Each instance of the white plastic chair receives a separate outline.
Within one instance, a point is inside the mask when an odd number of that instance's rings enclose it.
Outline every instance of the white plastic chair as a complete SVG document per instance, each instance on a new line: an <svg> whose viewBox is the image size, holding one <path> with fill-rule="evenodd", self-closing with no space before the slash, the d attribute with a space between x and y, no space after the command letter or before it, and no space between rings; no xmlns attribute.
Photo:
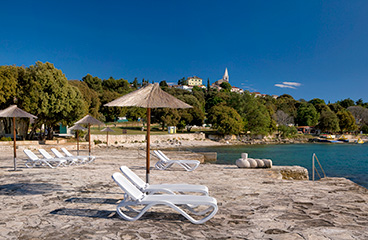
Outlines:
<svg viewBox="0 0 368 240"><path fill-rule="evenodd" d="M115 173L111 176L114 180L125 193L123 201L120 202L117 207L117 213L124 219L130 221L134 221L138 219L148 210L152 207L158 205L165 205L170 207L181 214L190 221L195 224L200 224L206 222L215 215L218 210L217 202L216 199L208 196L182 195L146 195L142 192L120 173ZM204 217L198 220L195 219L178 206L181 206L189 210L193 215L205 215ZM133 217L127 215L121 208L125 208L131 212L135 212L137 215ZM195 206L195 208L202 206L206 207L204 210L198 211L190 206ZM131 207L142 206L144 208L137 210Z"/></svg>
<svg viewBox="0 0 368 240"><path fill-rule="evenodd" d="M92 162L94 161L96 157L94 156L75 156L70 153L66 148L61 148L61 149L64 153L66 156L70 157L74 157L79 159L83 162L81 163L87 163Z"/></svg>
<svg viewBox="0 0 368 240"><path fill-rule="evenodd" d="M51 150L56 157L58 158L62 158L66 159L69 163L69 165L77 165L79 162L78 158L74 157L69 157L65 156L56 149L55 148L51 148Z"/></svg>
<svg viewBox="0 0 368 240"><path fill-rule="evenodd" d="M201 163L197 160L172 160L167 157L162 151L158 150L154 150L154 154L159 158L159 161L155 164L155 168L161 170L165 170L172 166L172 165L176 164L182 167L187 171L192 171L196 169L199 165Z"/></svg>
<svg viewBox="0 0 368 240"><path fill-rule="evenodd" d="M65 166L65 163L68 162L64 159L44 159L46 158L41 159L30 150L26 149L23 149L24 153L27 155L28 159L26 163L24 164L29 168L34 167L38 165L42 165L44 164L51 168L56 168L62 165L63 166Z"/></svg>
<svg viewBox="0 0 368 240"><path fill-rule="evenodd" d="M125 176L127 178L138 188L143 192L144 192L148 194L163 193L162 192L170 194L175 194L175 192L183 193L188 192L194 192L201 193L208 196L208 187L203 185L178 184L159 184L151 185L147 183L146 183L138 176L126 166L121 166L120 169L121 171Z"/></svg>
<svg viewBox="0 0 368 240"><path fill-rule="evenodd" d="M42 149L38 149L38 150L42 156L46 159L48 160L46 161L65 161L60 165L67 166L68 161L69 160L64 157L60 158L56 158L50 155L46 150Z"/></svg>

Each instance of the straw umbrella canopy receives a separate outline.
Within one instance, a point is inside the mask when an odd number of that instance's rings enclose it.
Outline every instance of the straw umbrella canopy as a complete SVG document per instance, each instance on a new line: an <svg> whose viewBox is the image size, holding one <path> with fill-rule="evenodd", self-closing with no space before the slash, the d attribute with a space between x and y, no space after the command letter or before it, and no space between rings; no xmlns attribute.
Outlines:
<svg viewBox="0 0 368 240"><path fill-rule="evenodd" d="M102 130L100 131L102 132L106 132L107 134L107 140L106 141L108 147L108 136L109 132L114 132L114 130L110 129L112 128L107 127Z"/></svg>
<svg viewBox="0 0 368 240"><path fill-rule="evenodd" d="M147 143L146 154L146 182L149 183L150 163L150 128L151 108L191 108L193 107L169 94L160 89L158 82L154 84L149 84L137 90L123 96L115 100L104 105L110 107L118 107L116 106L124 107L128 107L130 106L146 108L147 110L147 132L146 139Z"/></svg>
<svg viewBox="0 0 368 240"><path fill-rule="evenodd" d="M17 107L17 105L11 105L11 106L5 109L0 111L0 117L8 118L13 118L13 137L14 145L13 143L14 153L14 171L16 171L16 133L15 122L15 118L31 118L36 119L37 117Z"/></svg>
<svg viewBox="0 0 368 240"><path fill-rule="evenodd" d="M74 124L86 124L88 125L88 129L89 145L89 157L91 154L91 143L90 130L90 126L93 125L105 125L104 123L100 121L89 115L87 115L81 119Z"/></svg>
<svg viewBox="0 0 368 240"><path fill-rule="evenodd" d="M78 124L75 125L69 129L72 130L76 131L77 145L77 154L79 157L79 130L87 130L87 128L85 128Z"/></svg>

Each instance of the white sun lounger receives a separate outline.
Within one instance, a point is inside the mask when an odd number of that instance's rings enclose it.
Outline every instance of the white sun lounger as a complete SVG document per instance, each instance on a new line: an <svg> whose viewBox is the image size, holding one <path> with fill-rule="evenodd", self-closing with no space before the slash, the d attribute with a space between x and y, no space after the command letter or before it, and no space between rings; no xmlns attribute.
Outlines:
<svg viewBox="0 0 368 240"><path fill-rule="evenodd" d="M155 165L156 169L163 170L165 170L175 164L177 164L182 167L187 171L192 171L196 169L199 165L201 163L197 160L172 160L167 157L164 153L159 150L154 150L154 154L159 158L159 160Z"/></svg>
<svg viewBox="0 0 368 240"><path fill-rule="evenodd" d="M26 163L24 164L29 168L34 167L37 165L42 165L44 164L50 167L51 168L56 168L62 165L63 166L65 166L65 163L68 162L64 159L44 159L46 158L41 159L30 150L26 149L24 149L24 153L27 155L28 159Z"/></svg>
<svg viewBox="0 0 368 240"><path fill-rule="evenodd" d="M126 166L121 166L120 169L121 171L125 176L127 178L138 188L143 192L144 192L148 194L163 193L162 192L170 194L175 194L175 192L183 193L186 192L194 192L201 193L208 196L208 190L207 186L202 185L180 184L159 184L151 185L147 183L146 183L138 176Z"/></svg>
<svg viewBox="0 0 368 240"><path fill-rule="evenodd" d="M38 149L38 150L43 157L49 161L51 160L53 161L62 160L65 162L61 165L67 166L68 160L68 159L64 157L60 158L56 158L50 155L46 150L42 149Z"/></svg>
<svg viewBox="0 0 368 240"><path fill-rule="evenodd" d="M61 148L61 149L64 153L66 156L71 157L75 157L83 161L81 162L83 163L87 163L92 162L94 161L96 157L94 156L75 156L70 153L66 148Z"/></svg>
<svg viewBox="0 0 368 240"><path fill-rule="evenodd" d="M146 195L137 188L127 179L120 173L115 173L111 176L114 180L125 193L124 198L117 206L117 213L124 219L130 221L134 221L138 219L148 210L152 207L158 205L165 205L170 207L181 214L190 221L195 224L200 224L206 222L215 215L218 210L217 202L216 199L208 196L182 195ZM204 215L204 217L198 220L195 219L186 212L181 207L183 207L187 209L195 215ZM134 217L128 216L121 208L126 208L130 212L134 212L138 215ZM205 206L206 210L197 211L190 206L200 207L198 206ZM134 209L135 206L143 206L143 208L139 210Z"/></svg>
<svg viewBox="0 0 368 240"><path fill-rule="evenodd" d="M79 162L78 158L74 157L67 157L65 156L56 149L55 148L51 148L51 150L56 157L58 158L62 158L66 159L69 163L69 165L75 165L79 163Z"/></svg>

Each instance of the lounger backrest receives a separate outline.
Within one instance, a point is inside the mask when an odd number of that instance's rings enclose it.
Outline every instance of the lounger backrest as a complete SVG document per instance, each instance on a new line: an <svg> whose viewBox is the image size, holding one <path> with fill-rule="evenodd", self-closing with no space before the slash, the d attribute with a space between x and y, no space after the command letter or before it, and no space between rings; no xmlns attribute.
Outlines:
<svg viewBox="0 0 368 240"><path fill-rule="evenodd" d="M74 156L65 148L61 148L61 149L66 155L66 156L70 157Z"/></svg>
<svg viewBox="0 0 368 240"><path fill-rule="evenodd" d="M156 156L163 162L167 162L167 161L164 156L163 156L159 153L160 152L155 150L153 151Z"/></svg>
<svg viewBox="0 0 368 240"><path fill-rule="evenodd" d="M166 161L170 161L170 159L160 150L158 150L159 154L161 154L161 155Z"/></svg>
<svg viewBox="0 0 368 240"><path fill-rule="evenodd" d="M57 158L64 158L64 157L57 149L53 148L51 148L51 150L55 155Z"/></svg>
<svg viewBox="0 0 368 240"><path fill-rule="evenodd" d="M27 149L24 149L24 153L26 154L28 158L34 161L39 160L39 158L31 151Z"/></svg>
<svg viewBox="0 0 368 240"><path fill-rule="evenodd" d="M130 196L133 200L139 200L143 198L144 194L136 187L126 178L120 173L117 172L112 175L113 180L118 184L120 188L122 188L124 192Z"/></svg>
<svg viewBox="0 0 368 240"><path fill-rule="evenodd" d="M42 155L44 158L49 159L53 159L53 158L47 151L43 149L39 149L39 151Z"/></svg>
<svg viewBox="0 0 368 240"><path fill-rule="evenodd" d="M120 169L125 176L126 177L136 186L140 189L144 189L146 184L145 183L143 180L127 167L125 166L121 166Z"/></svg>

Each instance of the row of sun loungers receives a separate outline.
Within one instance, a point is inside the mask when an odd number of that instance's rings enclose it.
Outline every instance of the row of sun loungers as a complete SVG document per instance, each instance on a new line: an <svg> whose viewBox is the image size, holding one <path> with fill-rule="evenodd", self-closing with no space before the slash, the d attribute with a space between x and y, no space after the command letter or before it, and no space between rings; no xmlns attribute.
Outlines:
<svg viewBox="0 0 368 240"><path fill-rule="evenodd" d="M167 184L151 185L147 184L126 166L122 166L119 170L123 173L117 172L112 175L113 179L124 192L124 199L117 205L117 213L124 219L130 221L134 221L138 219L153 206L161 205L165 205L170 207L181 214L190 221L195 224L200 224L205 222L212 218L218 211L217 200L209 195L208 187L201 185L179 184ZM187 193L192 193L200 193L202 195L187 195ZM188 214L202 216L197 219ZM130 216L127 214L134 212L136 216ZM136 209L136 207L141 207L141 209Z"/></svg>
<svg viewBox="0 0 368 240"><path fill-rule="evenodd" d="M56 168L62 166L69 166L89 163L94 161L96 157L92 156L75 156L70 153L66 148L61 148L64 154L63 154L56 149L55 148L51 148L51 150L55 156L56 157L51 156L47 151L43 149L39 149L39 153L44 157L40 158L30 150L26 149L25 148L24 153L27 155L28 159L25 165L29 168L39 166L43 166L43 165L47 166L51 168Z"/></svg>

